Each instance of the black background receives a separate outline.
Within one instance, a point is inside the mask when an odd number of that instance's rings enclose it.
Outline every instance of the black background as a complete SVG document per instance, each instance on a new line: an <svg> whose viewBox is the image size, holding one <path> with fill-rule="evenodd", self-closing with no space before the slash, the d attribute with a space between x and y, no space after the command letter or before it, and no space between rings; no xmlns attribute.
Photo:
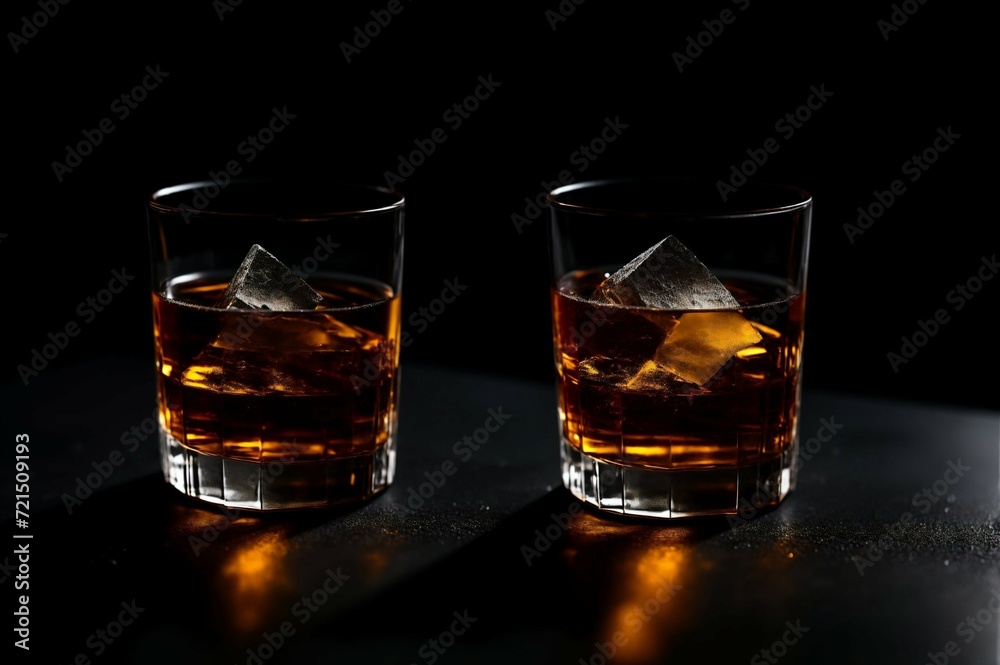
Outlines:
<svg viewBox="0 0 1000 665"><path fill-rule="evenodd" d="M770 136L781 145L759 172L760 179L799 185L815 195L806 344L807 386L994 407L997 392L974 387L996 371L995 281L957 313L945 295L995 252L993 128L979 120L991 103L992 75L986 75L988 19L947 3L906 4L917 11L885 39L877 23L894 12L889 2L846 8L839 3L713 2L687 7L587 0L553 28L545 11L558 9L556 0L534 4L402 2L403 10L347 63L342 48L385 2L302 4L245 1L220 16L220 3L69 3L14 52L8 35L7 213L0 227L0 255L6 287L4 377L18 383L18 367L77 315L76 305L105 286L114 268L138 277L50 363L61 366L113 352L153 358L144 198L156 187L204 178L239 156L237 146L285 106L296 118L243 172L249 176L305 174L382 184L403 155L441 126L449 137L398 187L407 197L404 315L437 297L446 278L457 278L469 289L404 352L404 361L425 361L542 379L552 377L545 217L518 232L510 218L565 168L577 179L651 173L721 178ZM886 357L941 307L953 317L914 359L894 372ZM842 228L895 179L903 179L907 190L853 245ZM60 183L51 165L107 116L116 128ZM900 168L947 127L962 137L915 183ZM807 100L811 86L824 86L833 95L790 139L779 138L774 123ZM581 173L569 155L598 135L607 118L619 118L628 129ZM736 17L681 73L672 58L727 7ZM170 73L123 121L109 109L115 99L141 82L149 65ZM481 75L501 84L457 130L441 114L473 92ZM3 26L17 32L39 6L21 1L6 6ZM26 389L51 379L42 371Z"/></svg>

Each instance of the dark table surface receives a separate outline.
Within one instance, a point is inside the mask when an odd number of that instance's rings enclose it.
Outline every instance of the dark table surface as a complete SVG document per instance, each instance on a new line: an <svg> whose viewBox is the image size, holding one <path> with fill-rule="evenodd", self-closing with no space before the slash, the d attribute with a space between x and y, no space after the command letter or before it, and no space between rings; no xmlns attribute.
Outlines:
<svg viewBox="0 0 1000 665"><path fill-rule="evenodd" d="M817 434L825 421L841 425L801 468L798 487L779 508L734 519L715 518L672 523L618 519L584 508L560 485L555 386L411 365L404 368L397 475L392 489L353 511L274 515L233 514L183 498L163 483L152 438L136 446L129 432L152 416L152 367L136 360L108 358L49 371L29 386L4 385L5 469L13 497L13 440L17 432L30 435L31 503L28 529L16 528L12 504L4 508L4 532L31 535L3 549L30 542L30 589L16 591L16 554L0 555L0 586L11 609L18 594L30 593L30 654L14 648L15 662L248 663L638 663L997 663L1000 640L999 414L805 391L801 424L803 441ZM482 426L492 408L511 416L467 461L456 456L452 445ZM411 494L449 459L456 469L420 506ZM97 490L76 503L77 480L102 469L108 477L90 477Z"/></svg>

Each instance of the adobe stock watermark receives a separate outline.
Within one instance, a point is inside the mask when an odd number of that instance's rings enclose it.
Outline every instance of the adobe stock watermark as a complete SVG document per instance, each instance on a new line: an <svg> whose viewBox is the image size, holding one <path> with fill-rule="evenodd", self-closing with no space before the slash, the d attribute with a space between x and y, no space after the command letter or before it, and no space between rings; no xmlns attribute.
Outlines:
<svg viewBox="0 0 1000 665"><path fill-rule="evenodd" d="M83 321L70 320L58 332L46 334L48 341L40 346L30 349L30 359L25 363L19 364L16 369L21 380L25 386L29 385L29 381L47 368L82 330L82 326L93 322L99 313L103 312L116 296L120 295L135 277L127 273L127 267L112 270L108 286L99 290L96 294L89 296L78 304L74 311Z"/></svg>
<svg viewBox="0 0 1000 665"><path fill-rule="evenodd" d="M510 218L518 235L523 233L524 227L529 226L540 217L549 206L547 196L551 190L574 182L577 174L581 174L622 135L629 125L620 120L620 116L616 115L613 119L609 117L604 117L604 125L594 137L581 145L568 156L569 164L575 168L576 173L567 168L560 171L554 181L550 182L543 180L540 184L541 190L533 196L524 198L525 206L521 213L511 213Z"/></svg>
<svg viewBox="0 0 1000 665"><path fill-rule="evenodd" d="M261 641L254 647L246 648L246 665L262 665L273 657L297 632L299 627L305 624L328 603L331 597L337 593L351 577L338 567L336 571L326 568L326 576L321 584L309 594L304 595L290 607L289 614L298 621L298 627L291 619L287 619L278 625L273 632L264 631L261 635Z"/></svg>
<svg viewBox="0 0 1000 665"><path fill-rule="evenodd" d="M447 141L449 135L443 127L435 127L426 138L413 140L414 148L404 156L401 152L397 155L398 163L395 171L385 171L383 175L387 188L394 189L415 173L417 168L424 164L434 153L439 145ZM486 76L478 76L476 86L470 94L447 108L442 114L441 119L453 131L457 131L480 107L482 103L489 99L503 83L494 79L492 73Z"/></svg>
<svg viewBox="0 0 1000 665"><path fill-rule="evenodd" d="M956 637L964 637L963 644L968 645L988 626L994 621L1000 611L1000 590L993 589L989 601L973 615L968 615L955 626ZM942 646L942 650L937 652L928 652L926 665L946 665L961 654L962 648L956 640L950 640Z"/></svg>
<svg viewBox="0 0 1000 665"><path fill-rule="evenodd" d="M920 8L928 0L905 0L901 3L891 5L891 11L887 19L880 19L876 22L876 26L879 30L882 36L884 41L888 41L890 36L901 28Z"/></svg>
<svg viewBox="0 0 1000 665"><path fill-rule="evenodd" d="M575 326L571 326L566 337L570 344L576 347L583 346L587 340L597 334L598 330L605 325L608 319L608 308L596 304L593 308L586 311L584 314L587 320L580 322L579 327Z"/></svg>
<svg viewBox="0 0 1000 665"><path fill-rule="evenodd" d="M212 6L220 22L224 22L228 14L232 12L243 3L243 0L213 0Z"/></svg>
<svg viewBox="0 0 1000 665"><path fill-rule="evenodd" d="M188 538L188 543L196 557L200 555L203 550L216 541L223 531L227 530L239 517L242 511L238 507L230 509L228 506L220 506L221 513L224 519L219 525L210 525L202 530L199 535L190 535Z"/></svg>
<svg viewBox="0 0 1000 665"><path fill-rule="evenodd" d="M898 374L901 367L912 361L916 356L940 331L943 326L951 322L952 313L960 311L967 305L1000 270L1000 266L994 253L991 257L982 256L976 273L965 280L956 284L945 296L946 302L953 307L951 312L945 307L938 308L927 320L918 319L915 332L900 337L901 344L898 351L887 352L887 360L894 373Z"/></svg>
<svg viewBox="0 0 1000 665"><path fill-rule="evenodd" d="M126 460L126 454L133 454L142 443L146 441L158 431L158 424L156 419L149 417L121 433L119 442L126 452L114 448L105 458L91 462L91 466L94 470L86 475L76 477L72 493L63 493L60 497L69 515L105 483Z"/></svg>
<svg viewBox="0 0 1000 665"><path fill-rule="evenodd" d="M15 626L14 631L20 639L14 641L14 645L26 651L30 651L30 640L31 624L30 605L31 599L29 593L16 596L16 609L13 613ZM18 561L15 589L23 591L30 589L31 561L30 542L22 542L12 549ZM8 570L7 575L11 574L12 570ZM5 567L10 567L5 561Z"/></svg>
<svg viewBox="0 0 1000 665"><path fill-rule="evenodd" d="M5 557L0 566L0 585L10 579L14 572L17 572L17 566L12 565L9 557Z"/></svg>
<svg viewBox="0 0 1000 665"><path fill-rule="evenodd" d="M547 552L557 540L561 538L573 520L583 512L582 502L574 500L567 508L565 512L550 514L551 522L543 528L536 529L534 533L535 539L529 544L520 546L520 552L527 566L531 568L534 559L541 557L543 553Z"/></svg>
<svg viewBox="0 0 1000 665"><path fill-rule="evenodd" d="M103 143L104 139L116 129L114 118L124 122L141 103L146 100L151 92L157 88L170 73L161 70L161 64L154 66L146 66L145 74L139 83L115 98L110 104L109 110L113 116L106 116L96 123L95 127L91 129L84 128L81 132L81 139L73 145L66 144L62 163L57 160L51 161L51 167L58 182L63 182L64 178L81 165L84 159L93 153L97 147Z"/></svg>
<svg viewBox="0 0 1000 665"><path fill-rule="evenodd" d="M388 27L395 17L402 13L405 7L401 0L390 0L384 9L370 10L369 14L372 20L354 26L351 42L341 41L339 47L348 64L352 63L352 58L358 55L378 37L384 29Z"/></svg>
<svg viewBox="0 0 1000 665"><path fill-rule="evenodd" d="M325 238L319 235L315 239L315 244L312 250L297 263L290 266L290 269L303 279L307 279L316 272L318 271L321 265L332 257L335 251L341 247L341 243L332 241L332 235L328 234Z"/></svg>
<svg viewBox="0 0 1000 665"><path fill-rule="evenodd" d="M747 160L731 164L729 177L725 180L717 180L716 185L720 196L724 202L748 182L748 178L756 174L769 160L771 156L780 150L781 142L774 137L767 137L760 147L746 149ZM784 141L788 141L812 118L814 113L822 108L835 93L826 89L824 84L810 86L810 93L805 102L781 117L774 123L774 129Z"/></svg>
<svg viewBox="0 0 1000 665"><path fill-rule="evenodd" d="M785 625L786 629L782 634L781 638L773 642L769 647L762 649L750 659L751 665L764 665L765 662L773 665L775 663L789 652L789 648L797 643L811 629L802 625L801 619L797 619L794 623L791 621L786 621Z"/></svg>
<svg viewBox="0 0 1000 665"><path fill-rule="evenodd" d="M780 470L764 480L759 482L757 489L748 501L745 497L739 499L736 515L727 515L726 520L731 528L738 526L755 518L758 512L780 497ZM819 427L815 435L800 443L794 464L797 471L801 471L803 466L821 452L824 444L831 442L834 438L844 427L844 423L838 423L834 415L827 418L821 418Z"/></svg>
<svg viewBox="0 0 1000 665"><path fill-rule="evenodd" d="M703 30L687 37L684 52L676 51L672 52L672 59L677 68L679 73L683 73L684 67L693 63L699 57L723 34L725 27L734 23L738 15L732 10L727 8L722 10L717 19L706 19L702 21ZM737 5L740 12L744 11L751 5L751 0L731 0L732 4Z"/></svg>
<svg viewBox="0 0 1000 665"><path fill-rule="evenodd" d="M578 665L605 665L616 657L619 649L627 645L629 641L637 635L665 605L671 601L683 586L675 582L666 580L660 582L654 593L644 602L630 609L624 618L625 630L616 630L608 642L595 642L595 651L587 658L578 659Z"/></svg>
<svg viewBox="0 0 1000 665"><path fill-rule="evenodd" d="M444 279L440 295L411 313L407 319L407 324L415 329L416 335L425 332L445 311L453 303L468 289L468 285L461 283L459 277ZM406 349L412 343L413 335L408 331L403 330L401 334L401 346Z"/></svg>
<svg viewBox="0 0 1000 665"><path fill-rule="evenodd" d="M69 4L70 0L39 0L36 5L40 10L21 17L20 28L17 32L8 32L7 38L15 54L19 53L20 49L39 33L60 11L62 6Z"/></svg>
<svg viewBox="0 0 1000 665"><path fill-rule="evenodd" d="M411 313L407 319L407 324L415 330L416 334L424 333L469 286L460 282L458 277L450 279L445 279L440 295ZM362 391L370 387L376 382L385 377L387 371L380 364L374 361L369 356L365 361L359 373L352 374L350 378L355 393L360 395ZM400 335L400 344L402 348L407 348L412 345L416 338L414 333L404 329Z"/></svg>
<svg viewBox="0 0 1000 665"><path fill-rule="evenodd" d="M475 429L471 434L467 434L453 444L452 452L458 461L447 459L440 463L439 468L423 472L426 480L416 487L410 486L407 492L407 506L413 510L419 510L427 500L431 499L446 482L448 478L456 475L460 464L468 462L490 439L492 435L499 431L514 415L503 412L503 406L499 406L487 409L487 416L482 426Z"/></svg>
<svg viewBox="0 0 1000 665"><path fill-rule="evenodd" d="M548 23L552 31L555 31L561 23L565 22L569 17L573 15L578 7L584 4L585 0L561 0L555 9L549 9L544 12L544 16Z"/></svg>
<svg viewBox="0 0 1000 665"><path fill-rule="evenodd" d="M469 609L460 612L456 611L452 613L453 619L450 623L448 628L444 630L435 638L430 639L418 649L417 654L427 665L432 665L450 648L455 645L457 638L465 634L478 619L469 614Z"/></svg>
<svg viewBox="0 0 1000 665"><path fill-rule="evenodd" d="M872 193L874 200L865 206L857 208L858 217L854 223L844 223L843 228L850 244L854 244L856 238L871 228L875 221L882 217L908 189L903 179L894 179L885 191L874 190ZM914 154L900 166L903 175L908 177L910 184L915 182L938 161L939 157L950 149L961 135L954 132L950 124L947 128L937 127L937 135L930 144L919 154Z"/></svg>
<svg viewBox="0 0 1000 665"><path fill-rule="evenodd" d="M232 320L228 321L218 336L219 340L229 348L237 348L250 340L256 331L265 325L270 318L254 311L249 311ZM297 263L290 266L290 269L303 279L307 279L318 270L323 263L331 258L341 244L332 240L332 235L328 234L325 238L319 235L315 238L316 243L310 253Z"/></svg>
<svg viewBox="0 0 1000 665"><path fill-rule="evenodd" d="M761 324L765 327L771 327L781 320L783 315L787 314L790 307L789 302L792 297L802 295L798 293L790 293L787 288L775 288L774 293L774 301L765 308L748 310L745 314L747 319L754 323ZM724 363L708 381L701 386L699 393L710 388L716 381L725 376L725 371L735 364L738 355L733 355ZM645 270L646 264L650 264L655 270L662 258L656 256L656 260L648 259L638 270ZM689 404L694 404L694 395L690 394L685 398Z"/></svg>
<svg viewBox="0 0 1000 665"><path fill-rule="evenodd" d="M948 460L945 470L940 478L913 495L911 505L923 514L930 512L931 508L950 492L953 485L957 484L972 468L963 464L960 457L956 461ZM852 555L851 560L855 565L859 575L863 577L866 570L882 559L886 551L893 547L894 543L913 521L915 516L911 511L904 511L894 524L883 524L885 534L870 543L864 553L859 555Z"/></svg>
<svg viewBox="0 0 1000 665"><path fill-rule="evenodd" d="M277 478L281 476L287 466L297 460L298 452L294 446L295 440L291 444L285 440L280 443L283 450L282 454L261 462L257 470L249 473L243 481L244 486L248 489L252 489L262 485L269 485ZM220 507L223 520L219 525L210 525L204 528L199 535L189 535L188 543L196 557L200 555L201 551L217 540L221 533L226 530L238 519L242 512L239 507L230 508L224 505Z"/></svg>
<svg viewBox="0 0 1000 665"><path fill-rule="evenodd" d="M228 160L222 169L216 172L209 171L209 178L211 183L197 189L190 202L177 205L186 224L190 224L192 216L198 211L202 211L231 183L233 178L241 174L245 166L251 164L298 115L288 112L287 105L279 109L273 106L271 118L257 131L249 135L236 146L237 158Z"/></svg>

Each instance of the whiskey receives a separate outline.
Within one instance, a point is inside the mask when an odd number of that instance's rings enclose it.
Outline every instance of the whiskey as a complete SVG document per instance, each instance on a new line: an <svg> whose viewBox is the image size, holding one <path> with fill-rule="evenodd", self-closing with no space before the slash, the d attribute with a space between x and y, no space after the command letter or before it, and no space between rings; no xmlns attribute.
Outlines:
<svg viewBox="0 0 1000 665"><path fill-rule="evenodd" d="M278 503L283 507L332 504L368 498L391 483L397 415L400 297L384 284L338 275L312 276L308 284L323 297L314 310L223 309L217 306L232 275L205 272L175 277L153 294L159 413L166 477L183 491L218 503L264 509Z"/></svg>
<svg viewBox="0 0 1000 665"><path fill-rule="evenodd" d="M763 277L744 274L718 277L741 305L739 311L665 310L619 306L596 302L590 298L608 275L602 270L574 272L563 277L552 291L556 364L559 378L565 483L578 495L611 510L639 515L678 516L712 513L735 513L740 499L763 493L769 503L777 503L789 489L796 442L797 402L804 296ZM724 334L729 318L744 318L759 334L760 341L740 349L718 368L697 358L698 336ZM669 339L686 337L692 342L678 368L665 368L656 363L657 353ZM630 505L630 487L642 489L643 499ZM589 464L598 467L595 473L578 473Z"/></svg>

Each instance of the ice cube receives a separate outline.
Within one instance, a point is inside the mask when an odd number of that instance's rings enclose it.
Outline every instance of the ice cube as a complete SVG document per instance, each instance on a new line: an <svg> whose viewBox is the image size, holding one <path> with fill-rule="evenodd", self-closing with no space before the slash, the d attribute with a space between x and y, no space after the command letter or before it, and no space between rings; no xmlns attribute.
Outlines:
<svg viewBox="0 0 1000 665"><path fill-rule="evenodd" d="M314 394L352 387L350 376L358 371L360 358L389 358L393 346L384 337L360 327L351 326L336 320L333 315L321 312L295 314L239 315L231 313L219 334L193 358L191 364L180 374L183 385L225 394L268 394L279 393Z"/></svg>
<svg viewBox="0 0 1000 665"><path fill-rule="evenodd" d="M641 254L603 281L592 296L593 300L630 307L643 307L661 310L737 310L741 305L722 283L691 251L673 236L669 236ZM665 384L665 372L702 387L738 352L759 342L762 338L757 329L738 311L687 311L677 319L654 312L645 318L660 325L666 335L652 357L627 383L628 389L651 389ZM659 322L659 318L670 324L676 323L672 328Z"/></svg>
<svg viewBox="0 0 1000 665"><path fill-rule="evenodd" d="M613 358L604 356L596 355L583 360L578 365L578 376L581 383L600 384L611 386L624 387L629 381L642 367L642 361L617 357Z"/></svg>
<svg viewBox="0 0 1000 665"><path fill-rule="evenodd" d="M657 350L654 359L656 364L684 380L702 386L708 382L737 352L760 341L762 337L753 325L738 312L689 312L682 315L678 323Z"/></svg>
<svg viewBox="0 0 1000 665"><path fill-rule="evenodd" d="M569 333L563 340L564 344L578 345L583 355L600 355L622 359L633 359L641 362L651 357L665 338L667 328L660 325L660 321L653 320L624 308L604 306L595 308L586 314L589 317L570 327Z"/></svg>
<svg viewBox="0 0 1000 665"><path fill-rule="evenodd" d="M739 307L739 303L725 287L691 251L673 236L668 236L652 247L648 249L603 281L591 297L598 302L633 307L647 307L659 309L734 309Z"/></svg>
<svg viewBox="0 0 1000 665"><path fill-rule="evenodd" d="M265 309L277 311L304 310L313 310L323 300L322 296L284 264L258 244L254 244L238 268L217 306L228 309L247 309L254 310Z"/></svg>
<svg viewBox="0 0 1000 665"><path fill-rule="evenodd" d="M317 368L354 362L360 353L380 348L380 338L370 331L338 321L333 314L315 309L324 298L259 244L255 244L244 259L217 305L230 310L270 310L265 312L244 314L231 311L223 315L220 332L194 358L181 375L181 382L186 386L227 394L309 394L330 390L329 383L346 383L348 378L320 372ZM307 314L293 310L310 310Z"/></svg>
<svg viewBox="0 0 1000 665"><path fill-rule="evenodd" d="M277 393L306 394L317 391L313 387L317 374L314 367L310 375L296 375L288 371L288 367L281 365L270 358L228 351L215 346L208 346L199 353L181 375L181 385L227 395L261 395Z"/></svg>
<svg viewBox="0 0 1000 665"><path fill-rule="evenodd" d="M622 388L633 391L675 392L677 384L686 385L679 382L677 376L653 360L649 360L639 370L629 375L621 385Z"/></svg>
<svg viewBox="0 0 1000 665"><path fill-rule="evenodd" d="M366 349L380 338L370 331L341 322L332 314L324 312L313 312L308 314L250 314L226 319L219 334L209 345L228 350L248 350L299 353L310 351L323 351L357 349Z"/></svg>

